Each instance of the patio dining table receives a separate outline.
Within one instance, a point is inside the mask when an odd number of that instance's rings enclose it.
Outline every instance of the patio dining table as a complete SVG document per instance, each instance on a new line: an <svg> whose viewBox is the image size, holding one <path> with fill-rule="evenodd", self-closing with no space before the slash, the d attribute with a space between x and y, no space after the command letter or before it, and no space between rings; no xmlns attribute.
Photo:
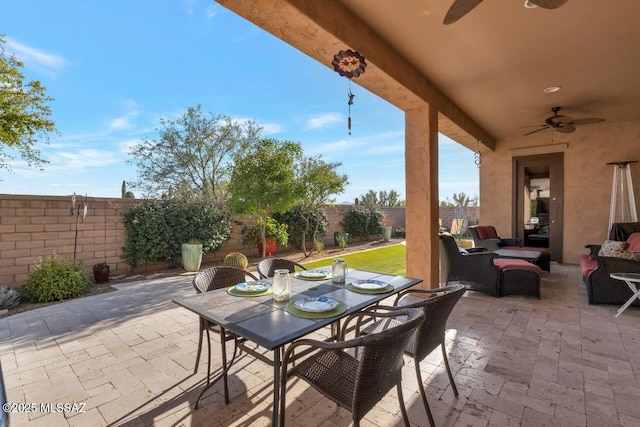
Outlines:
<svg viewBox="0 0 640 427"><path fill-rule="evenodd" d="M231 333L238 337L234 343L243 350L273 367L273 402L272 425L277 425L280 380L281 350L288 344L326 326L331 325L359 310L375 304L388 297L422 282L421 279L402 276L395 276L359 270L349 269L345 285L333 284L331 278L323 280L303 280L292 273L291 278L291 300L283 302L276 302L271 294L259 296L242 296L232 295L227 288L172 300L177 304L191 311L207 321L221 327L221 337ZM345 311L332 317L318 318L305 318L296 316L287 311L288 304L306 297L320 297L320 296L333 298L347 306ZM354 288L349 284L357 280L368 281L375 280L389 284L388 291L381 293L362 293L349 290ZM226 377L233 362L233 356L221 370L220 375L203 390L196 404L196 409L200 399L208 387L220 379L224 380L225 396L228 396ZM250 341L271 352L273 357L266 357L253 349L244 345L245 341Z"/></svg>

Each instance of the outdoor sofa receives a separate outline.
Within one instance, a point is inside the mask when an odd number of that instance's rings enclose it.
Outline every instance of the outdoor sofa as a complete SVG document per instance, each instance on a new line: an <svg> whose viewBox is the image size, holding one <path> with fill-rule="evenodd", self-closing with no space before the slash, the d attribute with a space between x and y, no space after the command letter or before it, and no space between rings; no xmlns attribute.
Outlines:
<svg viewBox="0 0 640 427"><path fill-rule="evenodd" d="M632 295L631 289L622 281L610 278L611 273L640 273L640 223L613 224L609 237L602 245L586 245L591 253L580 255L580 267L584 282L586 286L589 304L624 304ZM640 300L636 300L632 305L640 305Z"/></svg>

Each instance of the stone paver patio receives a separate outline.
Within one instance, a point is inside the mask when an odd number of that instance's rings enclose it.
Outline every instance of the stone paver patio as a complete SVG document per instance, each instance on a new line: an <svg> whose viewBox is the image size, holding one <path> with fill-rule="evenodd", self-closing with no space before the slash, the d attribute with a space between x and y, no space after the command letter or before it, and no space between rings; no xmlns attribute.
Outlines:
<svg viewBox="0 0 640 427"><path fill-rule="evenodd" d="M217 384L195 412L192 407L204 383L206 353L198 374L192 375L198 336L197 316L171 302L172 298L194 294L190 275L117 285L118 291L71 301L0 319L0 354L9 402L37 403L37 412L11 414L12 426L93 426L116 425L139 426L241 426L270 425L272 369L244 355L235 366L230 377L232 402L226 406ZM632 307L615 319L616 306L588 306L578 267L552 265L552 273L543 275L542 298L511 296L499 299L467 291L449 320L448 343L451 366L461 396L453 397L439 351L420 364L437 425L502 426L518 425L599 426L640 426L640 308ZM287 396L287 426L350 426L350 415L300 381L293 381ZM412 425L429 425L417 389L411 362L407 357L403 386ZM403 425L394 390L363 419L363 426ZM68 413L41 412L40 403L84 403ZM215 366L220 364L219 346L212 342Z"/></svg>

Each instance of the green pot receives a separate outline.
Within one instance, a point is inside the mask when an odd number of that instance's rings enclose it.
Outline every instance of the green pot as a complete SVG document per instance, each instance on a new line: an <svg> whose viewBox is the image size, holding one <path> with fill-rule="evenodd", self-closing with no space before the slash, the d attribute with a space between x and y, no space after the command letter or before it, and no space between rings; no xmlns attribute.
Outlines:
<svg viewBox="0 0 640 427"><path fill-rule="evenodd" d="M390 240L391 239L392 227L382 226L381 228L382 230L382 234L381 232L384 241L386 242Z"/></svg>
<svg viewBox="0 0 640 427"><path fill-rule="evenodd" d="M183 266L186 271L195 272L200 268L202 260L203 252L203 244L196 244L186 243L182 245L182 260Z"/></svg>

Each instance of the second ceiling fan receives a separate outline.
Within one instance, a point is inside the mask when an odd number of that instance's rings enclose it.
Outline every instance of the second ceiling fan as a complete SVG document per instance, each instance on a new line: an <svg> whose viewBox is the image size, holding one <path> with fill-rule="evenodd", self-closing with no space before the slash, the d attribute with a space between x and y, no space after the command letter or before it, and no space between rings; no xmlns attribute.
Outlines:
<svg viewBox="0 0 640 427"><path fill-rule="evenodd" d="M545 124L539 126L540 128L524 134L523 136L525 136L548 129L552 129L561 133L571 133L576 130L576 126L603 122L606 119L600 118L586 118L574 119L571 117L559 114L561 107L552 107L553 115L545 119Z"/></svg>
<svg viewBox="0 0 640 427"><path fill-rule="evenodd" d="M482 2L484 0L455 0L449 9L444 19L443 23L446 25L452 24L464 16ZM547 9L555 9L565 4L569 0L526 0L525 5L529 3L535 6Z"/></svg>

